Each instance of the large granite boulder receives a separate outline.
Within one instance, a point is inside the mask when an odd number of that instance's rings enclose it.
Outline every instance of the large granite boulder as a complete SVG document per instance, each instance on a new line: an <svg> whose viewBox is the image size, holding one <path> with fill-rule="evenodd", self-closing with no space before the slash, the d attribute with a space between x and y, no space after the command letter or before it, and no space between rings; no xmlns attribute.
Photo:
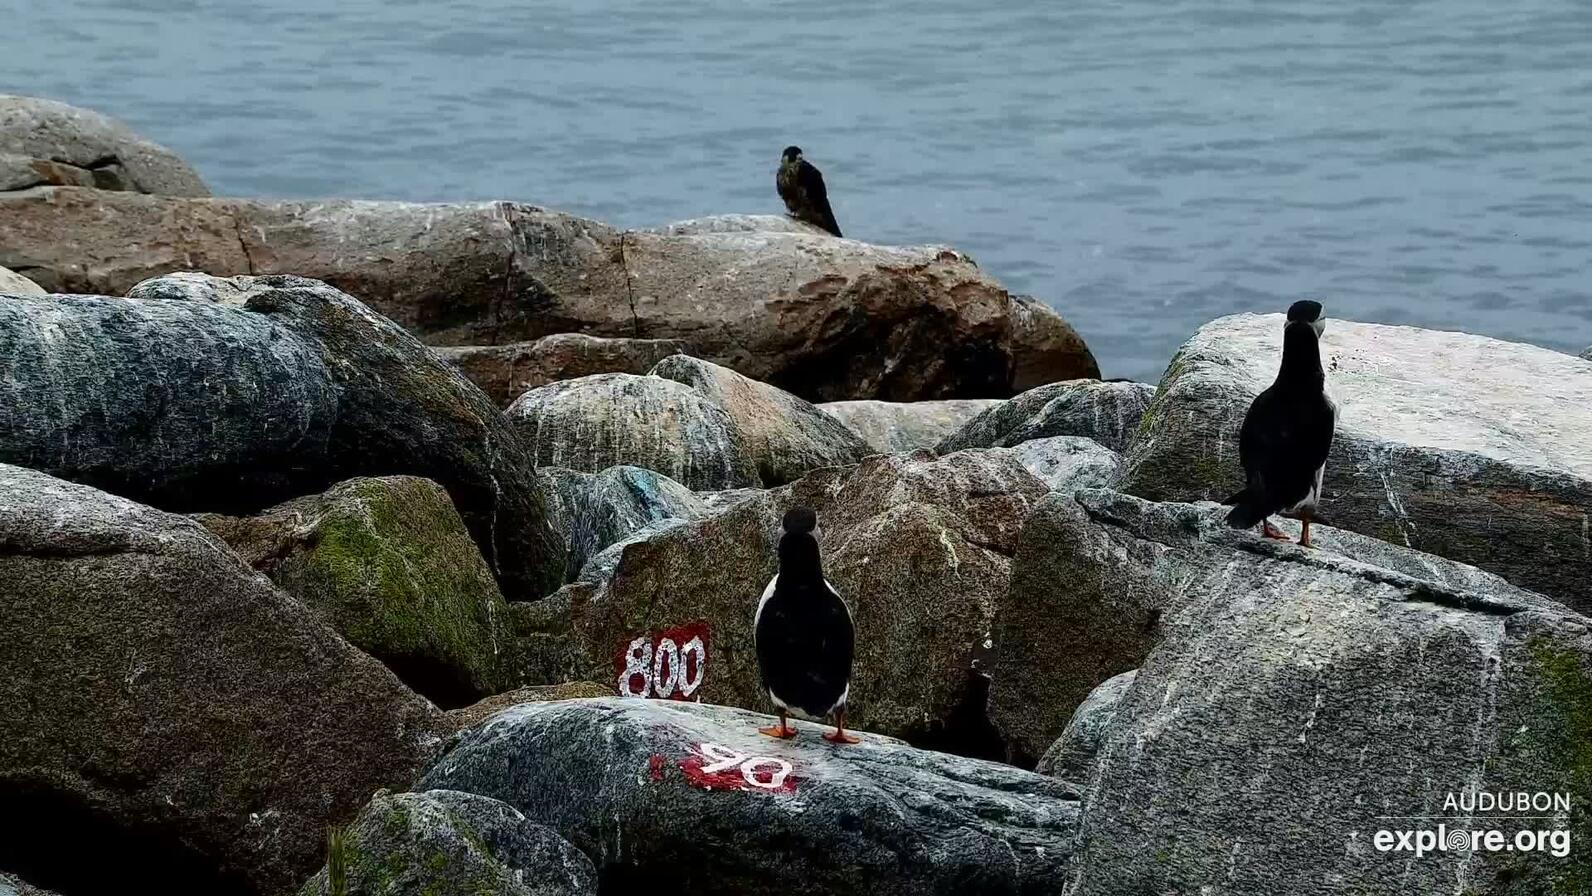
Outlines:
<svg viewBox="0 0 1592 896"><path fill-rule="evenodd" d="M553 467L542 467L537 471L549 503L554 528L569 542L568 577L575 578L591 558L601 551L652 525L669 520L688 520L708 513L707 504L693 491L666 476L636 466L615 466L594 474Z"/></svg>
<svg viewBox="0 0 1592 896"><path fill-rule="evenodd" d="M1072 380L1039 386L986 410L943 439L935 450L944 453L970 448L1013 447L1030 440L1061 436L1089 438L1114 451L1125 449L1155 391L1154 387L1132 382L1085 380Z"/></svg>
<svg viewBox="0 0 1592 896"><path fill-rule="evenodd" d="M688 350L684 342L671 339L646 339L592 336L578 333L558 333L530 341L503 345L438 347L438 353L459 368L499 405L506 406L527 390L554 382L602 373L644 374L664 358Z"/></svg>
<svg viewBox="0 0 1592 896"><path fill-rule="evenodd" d="M1109 487L1119 475L1122 456L1091 439L1077 436L1055 436L1025 441L1011 448L996 448L989 451L1010 454L1053 491L1069 491L1085 488Z"/></svg>
<svg viewBox="0 0 1592 896"><path fill-rule="evenodd" d="M1227 531L1204 534L1216 517L1193 505L1155 506L1120 498L1073 516L1085 543L1058 546L1084 567L1089 557L1156 557L1142 582L1165 596L1155 645L1117 703L1088 772L1074 875L1065 892L1081 895L1218 892L1246 896L1309 892L1387 895L1414 893L1522 894L1579 892L1590 865L1572 846L1592 834L1592 782L1585 757L1592 726L1592 621L1474 570L1337 532L1316 552ZM1142 633L1142 615L1087 578L1067 603L1095 603L1094 635L1102 644ZM1543 794L1525 811L1478 809L1476 794ZM1520 832L1553 832L1536 851L1520 848ZM1095 576L1120 580L1111 560L1095 559ZM1492 830L1497 842L1484 846L1470 835ZM1346 544L1375 552L1356 557Z"/></svg>
<svg viewBox="0 0 1592 896"><path fill-rule="evenodd" d="M787 487L750 497L717 512L629 542L620 549L607 576L567 587L573 626L597 666L580 678L612 682L620 694L694 699L749 708L766 708L752 649L754 612L758 598L775 570L780 517L791 506L808 506L818 513L825 574L849 604L856 622L857 646L849 716L859 727L973 755L1001 755L982 711L987 685L981 664L995 605L1007 592L1011 555L1029 510L1047 490L1010 454L966 451L939 459L922 450L908 455L873 455L855 467L822 469Z"/></svg>
<svg viewBox="0 0 1592 896"><path fill-rule="evenodd" d="M488 568L443 488L426 479L399 476L349 480L322 494L294 500L245 518L204 513L199 521L230 544L241 557L291 595L305 603L354 646L382 661L412 688L444 708L466 705L503 689L510 683L506 658L509 648L508 608Z"/></svg>
<svg viewBox="0 0 1592 896"><path fill-rule="evenodd" d="M141 280L176 270L202 270L218 275L282 273L316 277L347 291L433 345L488 345L530 340L555 333L682 341L692 353L813 401L871 398L902 400L1007 396L1031 386L1062 379L1098 376L1098 367L1080 336L1053 311L1037 302L1013 296L962 254L936 247L889 248L801 232L765 230L674 234L617 230L597 222L512 202L430 205L387 202L300 202L176 199L61 187L0 195L0 262L55 292L121 294Z"/></svg>
<svg viewBox="0 0 1592 896"><path fill-rule="evenodd" d="M1002 402L998 399L953 399L938 401L898 402L867 400L831 402L819 405L819 410L834 417L860 436L875 453L896 453L933 447L978 414Z"/></svg>
<svg viewBox="0 0 1592 896"><path fill-rule="evenodd" d="M727 410L684 384L658 377L623 374L600 374L550 384L524 393L508 408L507 415L537 464L593 473L624 464L658 472L695 490L724 489L759 485L754 455Z"/></svg>
<svg viewBox="0 0 1592 896"><path fill-rule="evenodd" d="M244 304L76 296L16 297L0 304L0 345L6 346L8 376L0 380L0 461L38 469L171 510L248 513L358 475L410 474L432 479L444 487L510 598L535 598L554 590L563 578L562 559L535 484L532 463L503 414L481 392L407 333L350 297L315 280L263 276L252 281Z"/></svg>
<svg viewBox="0 0 1592 896"><path fill-rule="evenodd" d="M1478 594L1525 607L1563 608L1484 571L1358 534L1322 526L1312 532L1316 551L1270 541L1252 532L1227 528L1219 504L1156 504L1108 490L1085 490L1048 497L1030 516L1013 564L1010 591L998 608L993 629L994 653L990 716L1020 762L1033 761L1061 734L1073 712L1098 683L1139 666L1166 635L1166 619L1191 602L1207 602L1225 594L1268 594L1293 586L1352 605L1366 593L1414 595L1433 593ZM1213 664L1225 662L1225 655L1212 654ZM1314 636L1305 625L1300 636Z"/></svg>
<svg viewBox="0 0 1592 896"><path fill-rule="evenodd" d="M0 267L0 295L33 295L44 294L44 290L34 282L4 267Z"/></svg>
<svg viewBox="0 0 1592 896"><path fill-rule="evenodd" d="M800 722L797 739L777 742L755 732L771 718L722 706L608 698L518 705L463 733L425 777L421 786L479 793L516 807L530 820L554 828L596 861L607 888L628 892L633 887L730 896L773 894L1037 894L1055 892L1064 880L1078 804L1076 790L1063 782L993 763L919 750L869 734L856 746L836 748L819 739L819 727Z"/></svg>
<svg viewBox="0 0 1592 896"><path fill-rule="evenodd" d="M220 277L197 271L178 271L141 281L127 291L126 297L137 299L156 299L206 302L244 306L257 278L247 275Z"/></svg>
<svg viewBox="0 0 1592 896"><path fill-rule="evenodd" d="M1585 519L1592 510L1592 414L1592 366L1560 352L1466 334L1329 320L1321 345L1328 387L1340 408L1323 489L1322 518L1331 524L1488 569L1520 585L1585 609L1592 608L1592 593L1584 587L1592 571ZM1128 455L1122 488L1152 500L1223 500L1243 486L1237 455L1238 434L1250 401L1273 381L1280 356L1283 316L1245 314L1220 319L1202 327L1173 360Z"/></svg>
<svg viewBox="0 0 1592 896"><path fill-rule="evenodd" d="M591 860L549 828L528 821L522 813L503 802L479 795L447 790L433 790L421 793L378 793L346 830L335 831L328 837L328 864L299 891L304 896L597 896L597 874Z"/></svg>
<svg viewBox="0 0 1592 896"><path fill-rule="evenodd" d="M1067 780L1085 781L1089 779L1101 746L1119 707L1137 675L1137 670L1131 670L1108 679L1093 689L1072 714L1066 727L1058 738L1040 758L1035 768L1038 773Z"/></svg>
<svg viewBox="0 0 1592 896"><path fill-rule="evenodd" d="M61 185L186 197L205 197L210 193L196 172L171 150L144 139L122 123L95 112L44 99L0 94L0 192L22 190L45 185Z"/></svg>
<svg viewBox="0 0 1592 896"><path fill-rule="evenodd" d="M301 603L278 591L197 522L29 470L0 464L0 613L7 647L0 654L0 853L8 867L45 886L73 894L125 890L278 894L298 885L319 864L324 827L350 818L378 787L406 788L437 747L447 721L379 663L350 646Z"/></svg>
<svg viewBox="0 0 1592 896"><path fill-rule="evenodd" d="M821 467L853 464L873 451L859 435L806 401L773 386L750 379L728 368L684 355L675 355L660 362L650 374L685 384L726 411L752 454L763 487L783 485Z"/></svg>

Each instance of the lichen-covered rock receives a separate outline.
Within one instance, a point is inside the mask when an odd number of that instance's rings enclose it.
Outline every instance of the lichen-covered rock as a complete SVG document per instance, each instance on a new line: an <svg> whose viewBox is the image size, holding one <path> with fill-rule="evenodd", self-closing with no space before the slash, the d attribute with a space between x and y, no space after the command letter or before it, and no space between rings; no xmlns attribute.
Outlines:
<svg viewBox="0 0 1592 896"><path fill-rule="evenodd" d="M0 460L52 473L171 510L249 513L359 475L411 474L435 480L447 491L509 598L538 598L563 582L563 555L548 524L529 458L503 414L477 389L408 334L350 297L319 282L289 277L260 277L250 283L245 305L78 296L16 297L0 304L0 345L6 346L7 376L0 378Z"/></svg>
<svg viewBox="0 0 1592 896"><path fill-rule="evenodd" d="M509 616L512 639L508 658L512 681L518 686L550 686L577 680L590 673L594 664L574 626L572 608L575 590L591 587L573 584L542 600L509 604Z"/></svg>
<svg viewBox="0 0 1592 896"><path fill-rule="evenodd" d="M463 733L426 776L421 786L475 792L511 804L532 821L550 826L596 860L606 888L654 888L713 896L772 896L776 894L1036 894L1053 892L1063 881L1078 807L1076 789L1059 781L997 764L914 749L870 734L859 745L837 749L819 740L819 727L799 722L800 735L792 741L774 741L755 732L771 718L720 706L612 698L518 705Z"/></svg>
<svg viewBox="0 0 1592 896"><path fill-rule="evenodd" d="M811 404L783 390L750 379L725 367L683 355L676 355L661 361L650 374L685 384L726 411L750 451L764 488L786 484L819 467L853 464L873 452L861 437Z"/></svg>
<svg viewBox="0 0 1592 896"><path fill-rule="evenodd" d="M1592 621L1508 586L1473 591L1341 555L1342 541L1315 552L1221 531L1227 550L1176 525L1204 512L1185 504L1166 509L1120 500L1098 524L1128 557L1160 553L1152 579L1168 598L1156 628L1157 642L1115 709L1088 775L1074 874L1065 891L1079 896L1217 892L1246 896L1314 892L1392 896L1413 893L1521 894L1581 892L1592 864L1574 845L1592 834L1587 738L1592 728ZM1570 806L1523 812L1475 810L1472 792L1565 794ZM1476 848L1468 833L1498 830L1511 846L1520 831L1560 831L1538 851ZM1419 856L1380 831L1444 830L1444 847ZM1073 599L1099 605L1096 636L1111 640L1110 597L1091 584ZM1115 628L1125 634L1142 622L1136 613L1116 613ZM1097 542L1059 549L1082 559L1105 548ZM1413 568L1424 564L1417 553L1381 545L1383 554L1400 552ZM1498 580L1472 570L1452 579Z"/></svg>
<svg viewBox="0 0 1592 896"><path fill-rule="evenodd" d="M138 299L158 299L207 302L243 306L255 285L255 278L251 276L216 277L202 272L180 271L141 281L128 290L127 297Z"/></svg>
<svg viewBox="0 0 1592 896"><path fill-rule="evenodd" d="M0 295L37 295L45 292L38 284L4 267L0 267Z"/></svg>
<svg viewBox="0 0 1592 896"><path fill-rule="evenodd" d="M1589 347L1580 353L1579 357L1585 360L1592 360L1592 347Z"/></svg>
<svg viewBox="0 0 1592 896"><path fill-rule="evenodd" d="M994 451L1011 453L1027 469L1053 491L1069 491L1078 489L1107 487L1115 481L1120 469L1121 456L1091 439L1073 436L1056 436L1025 441L1011 448L989 449Z"/></svg>
<svg viewBox="0 0 1592 896"><path fill-rule="evenodd" d="M199 520L290 595L304 602L356 647L382 661L410 686L442 707L459 707L501 690L511 682L506 657L509 647L508 609L486 565L444 490L431 481L413 477L354 478L321 494L291 501L246 518L204 514Z"/></svg>
<svg viewBox="0 0 1592 896"><path fill-rule="evenodd" d="M486 896L597 896L597 873L590 859L548 827L529 822L521 812L493 798L450 790L431 790L419 793L378 793L349 828L329 838L328 864L304 885L298 896ZM334 865L340 884L331 885Z"/></svg>
<svg viewBox="0 0 1592 896"><path fill-rule="evenodd" d="M1586 520L1592 509L1592 420L1592 367L1561 352L1467 334L1331 320L1321 343L1327 386L1339 406L1336 432L1326 470L1320 514L1331 524L1488 569L1523 587L1557 598L1580 610L1592 609L1592 557ZM1174 358L1126 458L1122 490L1154 500L1224 500L1244 484L1237 451L1239 431L1250 401L1276 378L1284 317L1247 314L1223 318L1203 326Z"/></svg>
<svg viewBox="0 0 1592 896"><path fill-rule="evenodd" d="M1072 781L1087 781L1102 742L1120 704L1136 677L1138 670L1131 670L1108 679L1093 689L1072 714L1070 720L1060 736L1039 759L1035 771L1041 774Z"/></svg>
<svg viewBox="0 0 1592 896"><path fill-rule="evenodd" d="M831 402L818 405L819 410L834 417L860 436L875 453L895 453L934 447L942 440L959 429L970 419L982 412L1001 403L1000 399L954 399L941 401L893 402L866 400Z"/></svg>
<svg viewBox="0 0 1592 896"><path fill-rule="evenodd" d="M1251 532L1227 528L1220 505L1156 504L1104 489L1049 496L1030 516L1012 567L1011 588L997 609L993 628L994 652L990 715L1019 762L1032 761L1057 739L1077 707L1100 682L1140 666L1165 636L1165 620L1185 605L1225 594L1269 594L1280 588L1298 588L1353 607L1368 592L1411 595L1476 594L1523 607L1563 608L1545 598L1516 588L1499 577L1474 568L1353 533L1322 526L1312 530L1316 551L1271 541ZM1211 653L1210 663L1225 664L1226 654Z"/></svg>
<svg viewBox="0 0 1592 896"><path fill-rule="evenodd" d="M576 578L590 558L612 545L655 523L672 519L683 520L699 517L708 511L705 502L685 486L661 474L635 466L615 466L594 474L553 467L541 467L537 474L548 502L552 525L569 544L568 578Z"/></svg>
<svg viewBox="0 0 1592 896"><path fill-rule="evenodd" d="M508 409L507 415L538 464L592 473L627 464L660 473L693 489L704 490L755 486L759 482L752 454L727 410L683 384L653 376L602 374L554 383L523 393Z"/></svg>
<svg viewBox="0 0 1592 896"><path fill-rule="evenodd" d="M0 828L7 832L6 852L26 856L34 869L80 883L68 892L99 892L106 886L145 893L197 883L182 874L201 868L210 892L280 893L298 885L318 865L325 826L348 819L378 787L405 788L437 748L446 719L378 663L347 644L303 605L274 588L197 522L19 467L0 465L0 613L7 645L0 655ZM123 847L132 859L109 869L85 861L84 831L93 831L108 855Z"/></svg>
<svg viewBox="0 0 1592 896"><path fill-rule="evenodd" d="M503 345L440 347L438 353L459 368L500 406L506 406L525 391L553 382L604 373L644 374L665 357L688 350L681 340L601 337L577 333L558 333L530 341Z"/></svg>
<svg viewBox="0 0 1592 896"><path fill-rule="evenodd" d="M1008 454L964 452L941 458L922 452L872 456L855 467L822 469L785 488L760 494L714 514L632 541L621 548L610 575L568 588L575 628L597 666L580 678L613 682L620 693L689 698L750 708L766 708L753 653L753 618L758 597L775 570L780 517L797 504L817 510L826 576L851 606L858 640L848 715L864 728L977 755L1000 755L999 744L991 742L982 709L985 682L980 664L995 604L1006 594L1011 555L1029 509L1047 493L1045 487ZM677 671L657 651L682 657ZM702 643L697 655L685 647L697 637Z"/></svg>
<svg viewBox="0 0 1592 896"><path fill-rule="evenodd" d="M391 202L179 199L61 187L0 195L0 264L20 270L50 291L120 295L140 280L177 270L203 270L219 275L280 273L316 277L347 291L433 345L497 345L571 331L606 337L680 340L697 355L813 401L873 398L902 401L943 398L1006 397L1032 384L1099 375L1097 364L1079 335L1048 306L1011 295L965 256L939 247L890 248L807 233L765 230L672 234L618 230L590 220L511 202L429 205Z"/></svg>
<svg viewBox="0 0 1592 896"><path fill-rule="evenodd" d="M1141 383L1091 380L1074 380L1038 386L987 410L968 421L961 429L945 438L935 449L943 453L970 448L1013 447L1030 440L1059 436L1073 436L1089 438L1114 451L1125 451L1128 439L1138 427L1143 413L1155 391L1153 387Z"/></svg>
<svg viewBox="0 0 1592 896"><path fill-rule="evenodd" d="M196 172L171 150L140 137L124 124L95 112L44 99L0 94L0 191L17 191L44 185L66 185L184 197L205 197L210 193Z"/></svg>

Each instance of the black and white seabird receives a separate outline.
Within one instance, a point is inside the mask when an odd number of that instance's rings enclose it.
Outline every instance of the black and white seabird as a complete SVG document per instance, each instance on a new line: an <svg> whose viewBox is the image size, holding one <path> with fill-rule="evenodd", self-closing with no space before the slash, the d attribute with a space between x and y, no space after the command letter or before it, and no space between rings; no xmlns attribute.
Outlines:
<svg viewBox="0 0 1592 896"><path fill-rule="evenodd" d="M1303 522L1299 545L1310 547L1310 521L1319 503L1324 470L1335 429L1336 407L1326 393L1319 343L1323 330L1322 305L1305 299L1290 306L1285 323L1281 364L1275 382L1257 397L1250 406L1240 432L1239 451L1247 486L1224 503L1235 505L1227 517L1228 525L1244 529L1261 523L1266 537L1286 540L1287 535L1273 527L1268 517L1278 512L1296 516Z"/></svg>
<svg viewBox="0 0 1592 896"><path fill-rule="evenodd" d="M828 201L825 183L819 170L805 160L799 147L789 146L784 150L776 178L777 190L791 216L819 227L837 237L842 235Z"/></svg>
<svg viewBox="0 0 1592 896"><path fill-rule="evenodd" d="M780 568L761 595L754 621L755 650L762 682L780 715L779 725L759 729L763 734L782 739L796 736L796 730L788 725L789 712L819 720L834 715L836 730L823 738L835 743L858 743L858 739L844 732L844 723L854 652L855 631L849 608L823 575L816 532L816 516L811 509L795 508L785 514L778 550Z"/></svg>

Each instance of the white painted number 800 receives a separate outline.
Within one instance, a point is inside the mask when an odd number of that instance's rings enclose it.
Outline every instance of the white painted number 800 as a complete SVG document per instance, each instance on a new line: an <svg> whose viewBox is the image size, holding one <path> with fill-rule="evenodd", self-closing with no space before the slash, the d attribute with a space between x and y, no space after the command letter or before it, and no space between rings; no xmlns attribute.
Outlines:
<svg viewBox="0 0 1592 896"><path fill-rule="evenodd" d="M626 665L618 679L618 689L621 696L638 697L656 696L664 699L674 695L689 697L701 686L705 671L706 654L704 645L700 636L694 637L681 648L669 637L661 638L655 650L647 636L640 636L631 641L626 653ZM688 662L694 653L695 663Z"/></svg>

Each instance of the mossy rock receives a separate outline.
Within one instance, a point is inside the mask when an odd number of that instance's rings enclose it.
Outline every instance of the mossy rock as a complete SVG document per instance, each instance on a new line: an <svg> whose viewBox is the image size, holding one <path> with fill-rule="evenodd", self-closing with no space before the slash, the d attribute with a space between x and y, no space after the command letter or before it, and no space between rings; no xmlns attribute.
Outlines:
<svg viewBox="0 0 1592 896"><path fill-rule="evenodd" d="M495 799L468 793L435 789L424 793L377 794L348 829L332 832L328 839L328 864L302 887L299 896L595 896L597 872L589 859L550 829L530 822L516 809Z"/></svg>
<svg viewBox="0 0 1592 896"><path fill-rule="evenodd" d="M410 686L443 707L463 706L508 686L507 639L508 609L488 568L445 491L431 480L401 476L348 480L325 493L280 505L249 519L204 515L202 521L290 594L303 601L352 644L382 661Z"/></svg>

